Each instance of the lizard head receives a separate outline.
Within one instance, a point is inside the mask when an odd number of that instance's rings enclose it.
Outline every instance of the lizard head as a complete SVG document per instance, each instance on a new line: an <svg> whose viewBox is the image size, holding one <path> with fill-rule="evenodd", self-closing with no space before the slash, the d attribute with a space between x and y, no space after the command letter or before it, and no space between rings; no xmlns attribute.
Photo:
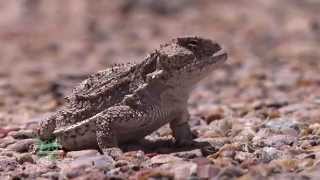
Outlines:
<svg viewBox="0 0 320 180"><path fill-rule="evenodd" d="M206 76L220 64L226 61L227 55L218 44L208 39L204 39L196 37L184 37L175 39L168 43L163 45L150 56L149 60L153 61L154 67L154 72L147 74L147 79L159 80L166 81L162 83L167 83L171 85L177 85L177 83L181 83L193 85L195 83L199 81Z"/></svg>

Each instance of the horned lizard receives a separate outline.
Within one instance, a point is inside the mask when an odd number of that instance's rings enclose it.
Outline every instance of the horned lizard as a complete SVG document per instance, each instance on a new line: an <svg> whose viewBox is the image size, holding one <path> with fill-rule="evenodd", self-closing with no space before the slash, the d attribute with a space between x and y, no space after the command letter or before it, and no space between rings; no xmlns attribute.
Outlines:
<svg viewBox="0 0 320 180"><path fill-rule="evenodd" d="M118 65L92 75L73 90L72 94L66 97L66 103L62 108L40 123L39 136L42 139L56 138L65 150L77 150L89 148L98 148L105 154L115 158L123 153L117 145L132 141L138 140L151 133L167 123L169 123L176 141L179 144L189 144L193 142L192 134L188 124L189 116L187 109L187 102L189 94L196 83L205 77L219 65L226 61L227 55L218 44L208 39L204 39L197 37L185 37L174 39L155 50L144 59L141 63Z"/></svg>

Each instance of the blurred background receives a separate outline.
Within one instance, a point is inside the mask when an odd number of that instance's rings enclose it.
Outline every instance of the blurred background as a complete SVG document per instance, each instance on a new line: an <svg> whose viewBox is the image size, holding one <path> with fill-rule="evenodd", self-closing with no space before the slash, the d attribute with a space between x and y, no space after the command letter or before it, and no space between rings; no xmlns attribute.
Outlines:
<svg viewBox="0 0 320 180"><path fill-rule="evenodd" d="M320 113L310 107L311 102L320 103L320 85L320 1L314 0L258 0L254 1L248 0L118 0L111 1L64 0L12 0L8 1L0 1L0 126L6 127L37 122L43 114L53 111L63 103L63 96L70 92L73 86L91 74L107 67L114 63L122 63L130 61L140 62L146 56L149 51L156 48L162 43L176 37L190 35L213 39L225 47L230 57L226 66L213 73L196 88L190 99L190 108L193 113L204 114L205 109L210 105L231 105L235 107L244 107L261 102L292 104L301 103L292 111L304 120L311 121L320 121Z"/></svg>

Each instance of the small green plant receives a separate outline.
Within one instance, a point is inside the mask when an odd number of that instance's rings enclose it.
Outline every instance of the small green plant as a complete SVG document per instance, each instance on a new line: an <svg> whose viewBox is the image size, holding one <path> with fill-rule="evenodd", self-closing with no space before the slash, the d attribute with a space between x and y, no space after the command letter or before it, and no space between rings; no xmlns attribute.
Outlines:
<svg viewBox="0 0 320 180"><path fill-rule="evenodd" d="M53 139L44 141L39 139L38 138L37 149L37 155L43 157L43 156L47 156L49 159L53 160L57 159L59 154L58 154L57 150L59 150L61 149L61 145L57 142L57 139Z"/></svg>

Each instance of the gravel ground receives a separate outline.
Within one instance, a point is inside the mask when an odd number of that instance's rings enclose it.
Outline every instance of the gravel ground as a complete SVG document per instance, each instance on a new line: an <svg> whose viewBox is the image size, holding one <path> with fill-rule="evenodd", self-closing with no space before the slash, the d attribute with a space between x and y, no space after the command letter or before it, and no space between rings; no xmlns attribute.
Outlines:
<svg viewBox="0 0 320 180"><path fill-rule="evenodd" d="M0 1L0 179L180 179L239 179L243 180L258 179L320 179L320 18L320 2L313 0L255 0L175 0L130 0L108 1L71 0L66 2L62 0L43 1L37 0L12 1ZM194 35L217 40L226 48L230 58L225 66L217 70L196 87L190 98L189 107L192 117L190 122L192 129L198 136L197 141L209 141L213 146L209 153L200 149L188 149L178 148L173 145L170 130L167 125L147 137L146 141L121 147L127 153L117 162L102 155L96 150L65 152L58 148L49 155L44 156L35 151L38 141L34 132L38 125L38 122L63 104L63 97L79 82L92 73L105 68L114 63L133 61L139 62L148 52L169 39L186 35Z"/></svg>

